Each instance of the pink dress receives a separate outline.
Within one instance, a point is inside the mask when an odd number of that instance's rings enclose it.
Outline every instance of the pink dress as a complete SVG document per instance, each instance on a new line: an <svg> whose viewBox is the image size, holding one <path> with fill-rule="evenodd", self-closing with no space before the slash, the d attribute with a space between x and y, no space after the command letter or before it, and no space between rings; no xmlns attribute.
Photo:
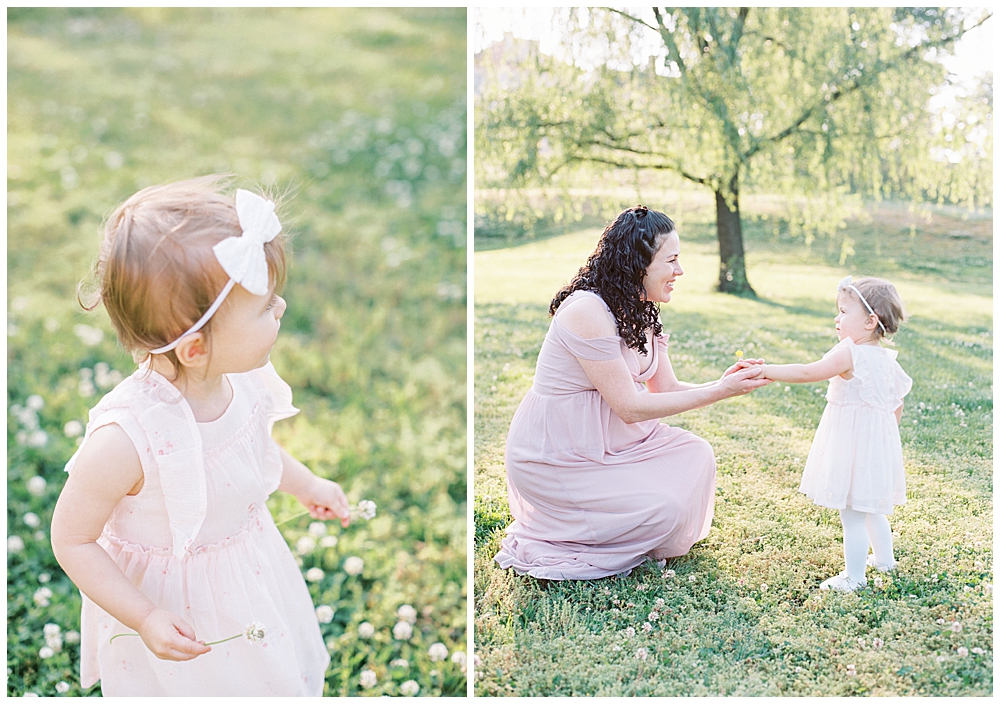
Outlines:
<svg viewBox="0 0 1000 704"><path fill-rule="evenodd" d="M130 581L158 606L185 618L193 627L199 640L210 642L244 632L248 624L256 621L267 628L264 640L254 644L242 638L212 646L212 652L183 663L157 659L137 636L109 639L115 634L133 632L83 595L81 638L81 685L86 688L100 680L104 696L321 696L329 658L305 581L264 502L280 481L282 470L278 446L269 436L273 421L295 414L290 390L269 366L248 373L228 375L234 398L219 420L197 424L186 401L164 377L141 369L118 385L91 411L86 438L99 427L117 423L136 444L145 480L136 496L126 496L116 505L99 541ZM66 466L71 472L76 456Z"/></svg>
<svg viewBox="0 0 1000 704"><path fill-rule="evenodd" d="M627 424L614 413L590 381L578 360L612 360L623 356L638 390L647 393L644 383L656 373L660 357L667 355L667 335L657 338L644 372L637 351L627 347L618 336L589 339L579 337L561 323L559 313L580 297L597 295L588 291L576 291L564 301L554 317L539 354L534 382L515 414L506 441L506 463L509 506L514 519L495 559L502 568L544 579L592 579L628 572L650 556L657 559L685 555L695 542L707 536L713 515L715 486L715 458L710 444L693 434L652 420Z"/></svg>

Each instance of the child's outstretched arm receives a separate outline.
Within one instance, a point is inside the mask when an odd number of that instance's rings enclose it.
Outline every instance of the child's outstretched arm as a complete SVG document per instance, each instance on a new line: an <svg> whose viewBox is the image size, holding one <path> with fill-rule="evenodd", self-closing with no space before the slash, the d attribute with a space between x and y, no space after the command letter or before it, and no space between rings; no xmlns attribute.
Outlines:
<svg viewBox="0 0 1000 704"><path fill-rule="evenodd" d="M54 555L68 576L88 597L124 625L138 633L151 652L161 659L186 661L208 652L212 649L198 641L192 627L182 618L158 607L132 584L105 550L96 542L115 506L125 495L141 485L143 475L138 455L128 435L117 425L109 425L95 430L81 451L59 497L52 519L51 538Z"/></svg>
<svg viewBox="0 0 1000 704"><path fill-rule="evenodd" d="M761 377L788 383L806 383L827 380L846 372L853 372L853 362L850 350L846 348L841 348L820 360L809 364L788 364L782 365L766 364L762 365Z"/></svg>
<svg viewBox="0 0 1000 704"><path fill-rule="evenodd" d="M343 527L350 525L350 512L349 503L342 489L337 483L316 476L305 465L294 458L285 450L279 446L281 453L283 469L282 477L278 489L293 495L306 507L313 518L321 520L330 520L339 518Z"/></svg>

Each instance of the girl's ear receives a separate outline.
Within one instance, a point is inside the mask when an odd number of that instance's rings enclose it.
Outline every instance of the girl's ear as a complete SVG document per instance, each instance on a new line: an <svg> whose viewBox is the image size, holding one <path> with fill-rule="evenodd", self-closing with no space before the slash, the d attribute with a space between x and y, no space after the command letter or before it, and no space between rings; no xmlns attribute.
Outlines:
<svg viewBox="0 0 1000 704"><path fill-rule="evenodd" d="M202 332L197 332L184 337L175 349L175 353L178 360L181 365L189 369L206 367L209 359L207 340Z"/></svg>
<svg viewBox="0 0 1000 704"><path fill-rule="evenodd" d="M878 325L878 317L874 314L870 314L868 320L866 321L865 328L867 330L874 330Z"/></svg>

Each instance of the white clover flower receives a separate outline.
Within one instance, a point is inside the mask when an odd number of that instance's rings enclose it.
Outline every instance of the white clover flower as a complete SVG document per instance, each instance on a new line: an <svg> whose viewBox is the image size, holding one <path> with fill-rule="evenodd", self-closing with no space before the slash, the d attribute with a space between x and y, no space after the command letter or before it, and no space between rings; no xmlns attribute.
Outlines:
<svg viewBox="0 0 1000 704"><path fill-rule="evenodd" d="M66 437L76 437L82 434L84 430L83 424L77 420L70 420L65 424L63 429Z"/></svg>
<svg viewBox="0 0 1000 704"><path fill-rule="evenodd" d="M883 581L882 577L876 575L873 579L873 585L877 588L881 587L883 585Z"/></svg>
<svg viewBox="0 0 1000 704"><path fill-rule="evenodd" d="M625 638L631 638L635 636L636 632L634 627L630 626L623 630L623 634Z"/></svg>
<svg viewBox="0 0 1000 704"><path fill-rule="evenodd" d="M402 658L398 658L390 661L390 667L406 669L410 668L407 660Z"/></svg>
<svg viewBox="0 0 1000 704"><path fill-rule="evenodd" d="M954 621L950 626L950 630L954 633L960 633L962 630L962 624L958 621Z"/></svg>
<svg viewBox="0 0 1000 704"><path fill-rule="evenodd" d="M434 642L429 648L428 653L432 662L439 662L447 659L448 655L448 649L442 642Z"/></svg>
<svg viewBox="0 0 1000 704"><path fill-rule="evenodd" d="M971 649L971 653L978 655L983 655L985 654L985 650L981 648L977 647L975 647Z"/></svg>
<svg viewBox="0 0 1000 704"><path fill-rule="evenodd" d="M299 554L306 554L310 553L315 549L317 544L315 538L310 535L301 536L296 542L295 549Z"/></svg>
<svg viewBox="0 0 1000 704"><path fill-rule="evenodd" d="M407 680L400 685L400 691L405 696L415 696L420 692L420 688L417 682L413 680Z"/></svg>
<svg viewBox="0 0 1000 704"><path fill-rule="evenodd" d="M74 325L74 332L81 341L86 345L91 347L99 344L103 339L103 331L99 329L83 324Z"/></svg>
<svg viewBox="0 0 1000 704"><path fill-rule="evenodd" d="M359 637L366 639L370 638L374 635L375 631L375 627L371 623L367 622L362 622L358 627L358 633Z"/></svg>
<svg viewBox="0 0 1000 704"><path fill-rule="evenodd" d="M872 647L877 648L881 648L884 644L884 640L879 637L875 637L872 641Z"/></svg>
<svg viewBox="0 0 1000 704"><path fill-rule="evenodd" d="M657 598L655 601L656 606L661 607L665 606L665 602L663 598Z"/></svg>
<svg viewBox="0 0 1000 704"><path fill-rule="evenodd" d="M53 595L52 591L47 587L41 587L34 592L33 599L37 606L48 607L50 603L49 600Z"/></svg>
<svg viewBox="0 0 1000 704"><path fill-rule="evenodd" d="M367 669L362 670L360 674L360 686L365 689L370 689L376 686L377 682L377 675L373 670L365 668Z"/></svg>
<svg viewBox="0 0 1000 704"><path fill-rule="evenodd" d="M321 605L316 608L316 612L317 618L320 623L327 624L332 622L334 615L334 609L328 605Z"/></svg>
<svg viewBox="0 0 1000 704"><path fill-rule="evenodd" d="M309 523L308 529L308 533L316 538L320 538L326 535L328 531L325 523L317 521Z"/></svg>
<svg viewBox="0 0 1000 704"><path fill-rule="evenodd" d="M938 618L935 622L939 625L944 625L945 621L943 618Z"/></svg>
<svg viewBox="0 0 1000 704"><path fill-rule="evenodd" d="M464 673L466 671L467 663L467 657L465 651L455 651L451 657L451 661L459 666Z"/></svg>
<svg viewBox="0 0 1000 704"><path fill-rule="evenodd" d="M648 616L648 620L652 622L659 621L660 617L659 613L655 611L651 611L649 615Z"/></svg>
<svg viewBox="0 0 1000 704"><path fill-rule="evenodd" d="M25 545L22 538L17 535L10 535L7 540L7 553L16 553L21 551L24 549Z"/></svg>
<svg viewBox="0 0 1000 704"><path fill-rule="evenodd" d="M28 437L27 442L28 446L37 448L44 447L48 441L48 436L46 432L41 430L34 430Z"/></svg>
<svg viewBox="0 0 1000 704"><path fill-rule="evenodd" d="M368 500L360 500L357 507L361 518L365 520L369 520L375 517L377 508L375 502Z"/></svg>
<svg viewBox="0 0 1000 704"><path fill-rule="evenodd" d="M417 611L411 604L404 604L399 607L398 608L396 613L398 618L413 624L417 618Z"/></svg>
<svg viewBox="0 0 1000 704"><path fill-rule="evenodd" d="M27 489L29 493L37 497L43 495L47 486L47 481L42 477L37 475L30 478L27 483Z"/></svg>
<svg viewBox="0 0 1000 704"><path fill-rule="evenodd" d="M766 583L761 583L760 588L761 593L765 593L768 591L769 587Z"/></svg>
<svg viewBox="0 0 1000 704"><path fill-rule="evenodd" d="M966 647L962 646L960 646L957 650L957 655L960 657L967 657L969 653L969 651Z"/></svg>
<svg viewBox="0 0 1000 704"><path fill-rule="evenodd" d="M395 624L392 631L394 638L401 640L409 640L412 635L412 627L410 623L406 621L400 621Z"/></svg>
<svg viewBox="0 0 1000 704"><path fill-rule="evenodd" d="M636 590L641 592L646 590L647 589L647 585L643 584L639 584L636 588Z"/></svg>
<svg viewBox="0 0 1000 704"><path fill-rule="evenodd" d="M39 651L39 657L43 659L47 659L53 657L55 653L54 649L49 646L43 646Z"/></svg>
<svg viewBox="0 0 1000 704"><path fill-rule="evenodd" d="M846 674L849 676L856 676L857 674L856 669L854 664L848 664L847 666L847 670Z"/></svg>
<svg viewBox="0 0 1000 704"><path fill-rule="evenodd" d="M263 640L266 636L266 627L259 622L252 622L246 626L243 636L250 644L255 644Z"/></svg>
<svg viewBox="0 0 1000 704"><path fill-rule="evenodd" d="M688 577L688 581L693 583L694 582L697 580L697 575L693 574Z"/></svg>
<svg viewBox="0 0 1000 704"><path fill-rule="evenodd" d="M936 662L940 663L944 662L946 658L942 655L938 655L935 659Z"/></svg>
<svg viewBox="0 0 1000 704"><path fill-rule="evenodd" d="M51 575L45 572L41 572L37 577L38 581L43 584L48 583L51 579Z"/></svg>
<svg viewBox="0 0 1000 704"><path fill-rule="evenodd" d="M319 545L324 548L330 548L334 547L338 544L338 540L337 536L333 535L327 535L320 538Z"/></svg>
<svg viewBox="0 0 1000 704"><path fill-rule="evenodd" d="M320 582L325 577L325 573L322 569L317 567L313 567L308 570L305 574L305 580L312 582Z"/></svg>
<svg viewBox="0 0 1000 704"><path fill-rule="evenodd" d="M648 658L648 651L644 648L641 647L636 650L635 654L635 658L644 661Z"/></svg>
<svg viewBox="0 0 1000 704"><path fill-rule="evenodd" d="M67 631L64 636L65 642L73 644L80 642L80 636L79 632L75 631Z"/></svg>
<svg viewBox="0 0 1000 704"><path fill-rule="evenodd" d="M44 399L38 394L33 394L27 398L26 402L26 406L36 412L43 409L45 405Z"/></svg>
<svg viewBox="0 0 1000 704"><path fill-rule="evenodd" d="M343 568L346 573L352 576L357 576L363 573L364 567L364 562L362 558L355 556L349 556L344 563Z"/></svg>
<svg viewBox="0 0 1000 704"><path fill-rule="evenodd" d="M672 569L669 569L665 570L663 575L665 579L673 578L676 574L674 570Z"/></svg>
<svg viewBox="0 0 1000 704"><path fill-rule="evenodd" d="M38 697L40 696L36 693L32 692L25 692L22 697Z"/></svg>
<svg viewBox="0 0 1000 704"><path fill-rule="evenodd" d="M866 642L865 638L861 637L860 636L857 640L858 644L863 648L866 644Z"/></svg>
<svg viewBox="0 0 1000 704"><path fill-rule="evenodd" d="M651 624L648 622L644 622L641 627L641 630L646 633L647 633L651 632L653 628Z"/></svg>
<svg viewBox="0 0 1000 704"><path fill-rule="evenodd" d="M55 689L57 693L63 694L69 691L70 687L68 683L64 681L60 681L55 685Z"/></svg>

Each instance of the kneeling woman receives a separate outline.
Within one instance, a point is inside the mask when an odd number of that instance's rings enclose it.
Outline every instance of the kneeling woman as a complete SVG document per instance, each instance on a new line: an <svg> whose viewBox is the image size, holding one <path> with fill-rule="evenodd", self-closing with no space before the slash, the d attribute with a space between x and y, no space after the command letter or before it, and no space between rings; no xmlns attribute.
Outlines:
<svg viewBox="0 0 1000 704"><path fill-rule="evenodd" d="M657 560L686 554L694 543L708 535L713 515L716 461L710 444L690 432L659 423L659 419L749 392L770 382L759 377L759 365L739 370L731 366L719 380L698 385L678 381L671 367L657 304L670 302L676 278L682 275L679 238L673 223L665 214L638 206L623 211L605 230L595 250L570 284L558 292L550 306L552 321L538 358L534 383L515 413L507 438L506 463L510 509L514 519L495 559L501 567L548 580L593 579L627 572L649 557Z"/></svg>

